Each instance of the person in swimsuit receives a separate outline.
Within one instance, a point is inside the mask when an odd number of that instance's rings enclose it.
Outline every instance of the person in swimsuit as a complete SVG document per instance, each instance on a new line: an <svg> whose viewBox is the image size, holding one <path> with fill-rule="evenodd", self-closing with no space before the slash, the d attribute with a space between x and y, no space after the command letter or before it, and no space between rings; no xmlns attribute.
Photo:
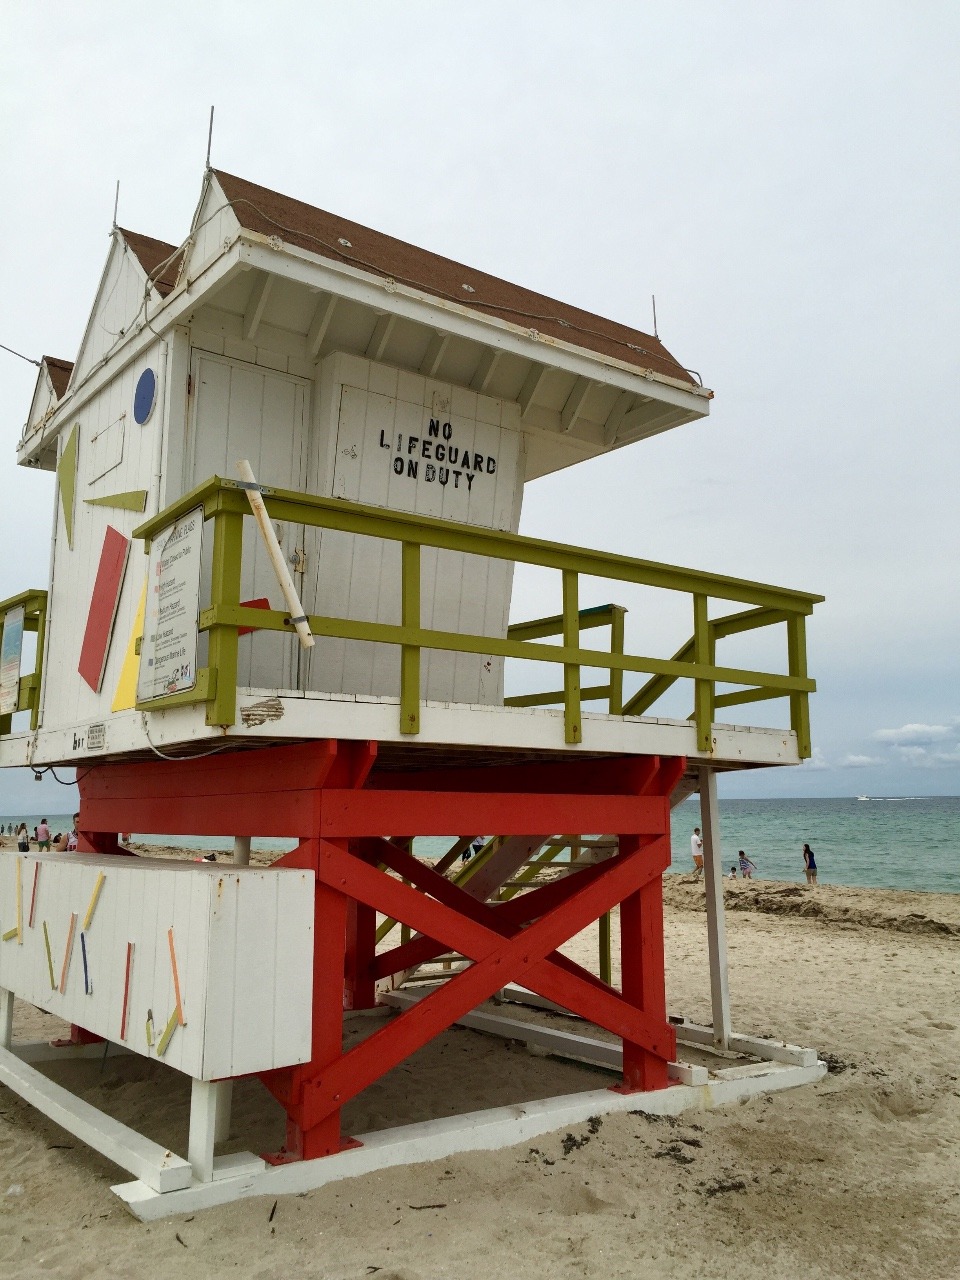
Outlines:
<svg viewBox="0 0 960 1280"><path fill-rule="evenodd" d="M752 879L752 872L756 870L756 865L748 858L743 850L739 850L738 853L740 873L743 879Z"/></svg>
<svg viewBox="0 0 960 1280"><path fill-rule="evenodd" d="M817 866L814 853L808 844L804 842L803 849L803 853L805 873L807 883L817 885Z"/></svg>

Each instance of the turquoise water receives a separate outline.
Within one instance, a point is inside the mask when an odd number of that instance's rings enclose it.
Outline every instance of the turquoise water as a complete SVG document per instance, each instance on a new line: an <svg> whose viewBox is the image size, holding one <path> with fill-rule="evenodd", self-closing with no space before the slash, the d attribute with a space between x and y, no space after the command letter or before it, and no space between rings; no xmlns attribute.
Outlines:
<svg viewBox="0 0 960 1280"><path fill-rule="evenodd" d="M724 800L719 801L723 864L726 872L736 860L737 850L742 848L757 865L756 878L803 881L802 843L808 842L816 853L820 883L960 893L960 797L893 797L889 798ZM691 871L690 838L694 825L700 825L698 798L693 797L674 809L672 827L673 871ZM231 837L174 837L137 834L134 838L143 843L172 844L199 850L232 848ZM415 843L420 855L438 857L448 848L452 838L422 838ZM293 840L264 839L253 841L255 849L284 853L295 845ZM31 833L41 815L0 815L4 830L8 822L26 821ZM70 830L71 816L46 814L52 831Z"/></svg>
<svg viewBox="0 0 960 1280"><path fill-rule="evenodd" d="M724 870L728 873L740 848L758 865L753 878L803 881L802 844L807 841L815 852L820 883L960 893L960 797L902 798L720 800L721 847ZM690 838L694 826L700 825L698 797L692 797L674 810L672 826L673 870L691 871Z"/></svg>

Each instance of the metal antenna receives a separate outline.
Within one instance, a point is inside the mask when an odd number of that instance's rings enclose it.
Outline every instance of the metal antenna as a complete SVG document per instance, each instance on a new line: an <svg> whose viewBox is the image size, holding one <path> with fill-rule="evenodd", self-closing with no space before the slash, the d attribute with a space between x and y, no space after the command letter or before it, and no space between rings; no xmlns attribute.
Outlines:
<svg viewBox="0 0 960 1280"><path fill-rule="evenodd" d="M114 230L116 230L118 225L117 219L118 213L120 183L119 178L116 183L115 198L113 214L113 220L112 225Z"/></svg>
<svg viewBox="0 0 960 1280"><path fill-rule="evenodd" d="M214 106L211 104L209 122L206 161L206 169L209 170L211 166L210 162L211 158L212 137L214 116Z"/></svg>
<svg viewBox="0 0 960 1280"><path fill-rule="evenodd" d="M657 324L656 302L655 295L651 295L652 297L653 325L653 333L655 338L659 339Z"/></svg>

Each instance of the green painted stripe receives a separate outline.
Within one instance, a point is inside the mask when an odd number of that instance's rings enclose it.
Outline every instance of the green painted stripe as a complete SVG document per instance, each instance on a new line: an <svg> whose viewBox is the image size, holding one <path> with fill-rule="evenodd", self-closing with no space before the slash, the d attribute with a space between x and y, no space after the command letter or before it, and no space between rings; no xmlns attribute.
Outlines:
<svg viewBox="0 0 960 1280"><path fill-rule="evenodd" d="M136 490L85 499L85 504L90 505L102 506L133 511L141 513L145 510L148 495L146 490Z"/></svg>

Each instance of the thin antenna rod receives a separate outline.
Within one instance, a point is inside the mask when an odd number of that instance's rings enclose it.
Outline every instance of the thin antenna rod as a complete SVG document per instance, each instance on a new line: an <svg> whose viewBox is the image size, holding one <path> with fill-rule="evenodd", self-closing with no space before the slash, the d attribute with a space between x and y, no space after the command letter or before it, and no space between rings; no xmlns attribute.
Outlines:
<svg viewBox="0 0 960 1280"><path fill-rule="evenodd" d="M120 187L119 178L116 183L115 198L113 214L113 221L112 225L114 230L116 230L118 225L117 220L118 216L119 197Z"/></svg>
<svg viewBox="0 0 960 1280"><path fill-rule="evenodd" d="M209 121L206 160L206 169L209 170L211 166L211 159L212 138L214 115L214 106L211 104Z"/></svg>
<svg viewBox="0 0 960 1280"><path fill-rule="evenodd" d="M657 324L656 302L655 295L651 295L652 297L653 325L653 332L655 338L659 339Z"/></svg>
<svg viewBox="0 0 960 1280"><path fill-rule="evenodd" d="M18 357L27 362L31 363L37 367L41 367L41 362L24 355L21 353L9 347L4 344L0 343L0 348Z"/></svg>

